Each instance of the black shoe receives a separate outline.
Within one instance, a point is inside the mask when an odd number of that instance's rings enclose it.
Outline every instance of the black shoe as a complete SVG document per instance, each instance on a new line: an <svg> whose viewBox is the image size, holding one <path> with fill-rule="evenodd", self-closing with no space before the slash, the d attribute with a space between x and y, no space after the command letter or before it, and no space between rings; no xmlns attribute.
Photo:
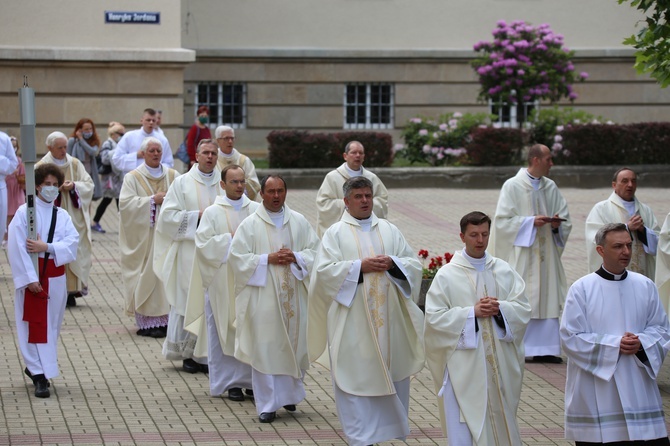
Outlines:
<svg viewBox="0 0 670 446"><path fill-rule="evenodd" d="M151 329L138 329L136 333L139 336L148 336L149 330Z"/></svg>
<svg viewBox="0 0 670 446"><path fill-rule="evenodd" d="M561 364L563 361L561 357L550 355L543 355L541 356L534 356L533 359L534 362L541 363Z"/></svg>
<svg viewBox="0 0 670 446"><path fill-rule="evenodd" d="M292 404L288 405L284 405L283 407L288 411L291 412L295 412L296 410L296 405Z"/></svg>
<svg viewBox="0 0 670 446"><path fill-rule="evenodd" d="M190 359L187 359L183 360L183 371L192 374L198 373L200 370L200 365L194 361L195 360L188 358Z"/></svg>
<svg viewBox="0 0 670 446"><path fill-rule="evenodd" d="M276 412L263 412L259 417L259 421L262 423L271 423L275 420L276 416Z"/></svg>
<svg viewBox="0 0 670 446"><path fill-rule="evenodd" d="M198 364L199 368L199 370L201 373L208 374L209 372L208 364Z"/></svg>
<svg viewBox="0 0 670 446"><path fill-rule="evenodd" d="M146 336L158 339L159 338L165 338L166 336L166 332L160 327L154 327L156 328L147 329L147 332L145 336Z"/></svg>
<svg viewBox="0 0 670 446"><path fill-rule="evenodd" d="M29 371L27 367L24 370L24 372L32 381L35 386L35 379L31 372Z"/></svg>
<svg viewBox="0 0 670 446"><path fill-rule="evenodd" d="M158 327L156 327L153 329L158 335L159 333L161 338L166 337L167 333L167 326L162 326Z"/></svg>
<svg viewBox="0 0 670 446"><path fill-rule="evenodd" d="M252 398L254 397L254 393L252 389L245 389L245 391L244 391L246 395L252 397Z"/></svg>
<svg viewBox="0 0 670 446"><path fill-rule="evenodd" d="M42 374L34 376L35 388L35 396L39 398L46 398L50 397L49 385L49 381Z"/></svg>
<svg viewBox="0 0 670 446"><path fill-rule="evenodd" d="M71 293L69 293L67 299L66 306L69 307L76 307L77 305L75 295Z"/></svg>
<svg viewBox="0 0 670 446"><path fill-rule="evenodd" d="M233 401L240 401L240 402L245 400L244 395L241 388L230 388L228 391L228 399L232 400Z"/></svg>

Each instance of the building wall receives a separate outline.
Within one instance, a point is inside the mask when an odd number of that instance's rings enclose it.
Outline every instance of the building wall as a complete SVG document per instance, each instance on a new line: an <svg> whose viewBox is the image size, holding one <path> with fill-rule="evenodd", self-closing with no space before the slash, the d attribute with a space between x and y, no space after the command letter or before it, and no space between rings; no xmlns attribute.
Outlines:
<svg viewBox="0 0 670 446"><path fill-rule="evenodd" d="M474 112L488 111L487 105L477 102L478 87L477 78L469 63L475 55L471 48L478 40L489 40L498 20L525 20L534 24L549 23L553 30L565 36L566 46L576 51L576 72L587 71L590 76L587 82L575 85L580 96L573 106L617 122L664 120L670 105L670 95L647 76L639 76L632 67L634 62L633 51L622 44L623 38L634 33L641 17L636 10L609 0L563 0L472 0L468 1L416 0L248 0L244 2L205 0L198 2L182 2L182 43L197 52L196 62L186 69L184 89L185 107L184 121L190 123L195 116L196 84L206 82L239 82L247 85L247 127L237 132L239 149L262 152L267 149L266 134L273 129L297 128L315 131L342 131L344 126L344 87L349 82L389 82L395 86L395 99L393 129L387 130L397 141L407 120L418 115L436 116L449 111Z"/></svg>
<svg viewBox="0 0 670 446"><path fill-rule="evenodd" d="M23 76L27 76L29 84L35 91L37 153L45 152L42 143L50 132L57 130L70 134L79 118L87 117L93 120L102 139L106 139L107 124L113 120L121 122L129 129L138 128L143 108L151 107L164 110L164 129L173 144L180 140L183 115L183 72L186 65L194 60L196 53L181 47L181 0L145 0L140 3L129 0L101 0L93 2L81 0L27 1L0 0L3 22L0 29L0 129L19 136L18 89L23 86ZM160 12L160 24L105 24L105 11Z"/></svg>

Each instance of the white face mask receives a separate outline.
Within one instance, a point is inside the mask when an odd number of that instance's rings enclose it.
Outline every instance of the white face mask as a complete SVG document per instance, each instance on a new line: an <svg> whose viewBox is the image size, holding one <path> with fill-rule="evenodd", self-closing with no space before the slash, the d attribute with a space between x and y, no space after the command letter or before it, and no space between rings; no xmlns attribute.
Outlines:
<svg viewBox="0 0 670 446"><path fill-rule="evenodd" d="M41 197L47 202L51 203L52 202L58 197L59 191L59 190L57 186L42 186L40 193Z"/></svg>

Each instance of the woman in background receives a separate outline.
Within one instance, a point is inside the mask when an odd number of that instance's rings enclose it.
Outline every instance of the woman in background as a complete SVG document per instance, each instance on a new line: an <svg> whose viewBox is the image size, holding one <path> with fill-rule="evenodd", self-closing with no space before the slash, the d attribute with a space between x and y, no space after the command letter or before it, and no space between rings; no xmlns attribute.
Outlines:
<svg viewBox="0 0 670 446"><path fill-rule="evenodd" d="M99 152L100 144L100 140L96 132L94 123L89 118L82 118L76 125L72 134L67 143L67 153L72 156L80 160L84 166L86 171L91 177L94 183L93 201L99 199L102 195L102 190L98 173L98 168L96 158Z"/></svg>
<svg viewBox="0 0 670 446"><path fill-rule="evenodd" d="M117 211L119 208L119 196L123 180L123 172L115 168L112 163L112 157L118 142L125 133L125 129L122 124L113 121L109 123L108 132L108 138L102 145L99 156L99 162L98 171L103 192L103 197L92 220L91 229L100 233L107 232L101 227L100 222L106 209L113 199L116 199Z"/></svg>

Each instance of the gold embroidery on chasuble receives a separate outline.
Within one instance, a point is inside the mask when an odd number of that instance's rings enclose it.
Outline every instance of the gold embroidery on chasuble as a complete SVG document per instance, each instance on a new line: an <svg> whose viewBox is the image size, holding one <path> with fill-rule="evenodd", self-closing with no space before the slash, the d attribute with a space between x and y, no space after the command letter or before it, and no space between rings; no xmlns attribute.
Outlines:
<svg viewBox="0 0 670 446"><path fill-rule="evenodd" d="M300 331L300 304L296 292L297 280L293 274L289 265L269 265L271 272L274 277L274 284L279 306L286 331L294 352L297 352ZM276 252L283 248L287 248L291 249L293 245L292 235L288 225L283 226L279 230L274 226L266 225L271 248L271 252Z"/></svg>
<svg viewBox="0 0 670 446"><path fill-rule="evenodd" d="M516 420L508 420L506 415L504 398L502 394L502 389L496 342L497 333L493 326L494 322L492 317L478 318L477 319L483 345L487 370L487 416L494 444L501 446L513 446L511 431L508 424ZM499 293L497 282L493 273L489 271L469 273L467 275L472 287L475 291L475 296L486 297L498 297ZM495 291L490 294L489 289Z"/></svg>
<svg viewBox="0 0 670 446"><path fill-rule="evenodd" d="M389 304L387 296L390 290L391 283L386 273L382 272L364 273L363 289L366 303L366 311L370 327L376 338L379 351L386 366L390 368L390 326L388 322L389 316ZM383 242L379 231L376 227L369 232L364 231L359 227L351 226L352 232L357 244L360 259L385 254Z"/></svg>

